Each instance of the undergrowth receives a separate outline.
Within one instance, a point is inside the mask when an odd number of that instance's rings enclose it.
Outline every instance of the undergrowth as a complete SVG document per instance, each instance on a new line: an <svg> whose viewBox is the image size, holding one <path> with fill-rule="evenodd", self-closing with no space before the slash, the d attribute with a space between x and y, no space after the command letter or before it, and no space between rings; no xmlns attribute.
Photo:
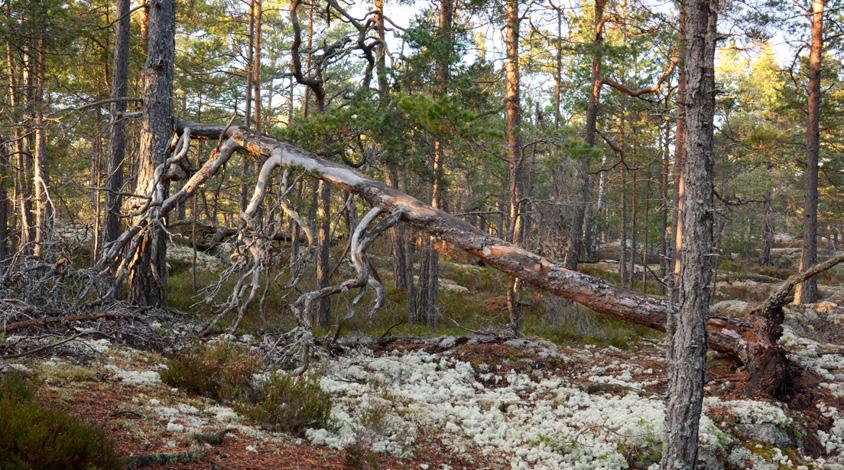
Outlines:
<svg viewBox="0 0 844 470"><path fill-rule="evenodd" d="M295 377L281 373L273 373L266 384L261 388L261 398L255 402L247 404L241 407L245 415L274 431L280 431L302 436L307 428L326 428L329 424L332 403L330 395L321 389L317 381L312 377Z"/></svg>
<svg viewBox="0 0 844 470"><path fill-rule="evenodd" d="M161 372L160 377L163 382L182 389L192 394L201 395L220 401L227 401L248 399L253 392L252 377L260 367L260 358L243 349L225 342L219 342L209 345L199 345L186 352L167 360L167 369Z"/></svg>
<svg viewBox="0 0 844 470"><path fill-rule="evenodd" d="M505 290L509 277L489 267L457 263L445 260L441 262L441 278L452 281L469 289L469 294L440 290L438 306L440 313L439 324L433 328L423 323L408 323L407 292L395 289L388 255L371 257L382 278L386 293L384 306L371 317L365 314L365 308L359 308L356 315L343 323L341 330L345 335L351 332L372 337L379 337L389 330L389 334L425 337L456 336L467 334L471 330L494 330L508 324L509 318L506 306ZM550 322L546 299L548 294L527 286L522 294L524 305L523 332L529 335L538 335L558 343L568 345L581 343L622 347L642 337L651 337L655 333L651 330L568 304L561 321ZM280 286L287 281L286 273L268 273L273 285L267 290L263 310L253 301L239 329L239 333L253 333L284 331L296 326L295 320L287 305L293 297ZM170 277L171 298L178 308L189 310L193 293L190 271L182 271ZM351 300L341 295L330 298L332 312L337 316L345 315ZM613 284L618 284L618 274L599 270L589 271L590 266L583 266L586 273L600 277ZM210 319L214 310L208 305L190 308L203 320ZM197 287L205 286L216 277L215 273L198 272ZM650 294L661 295L662 286L653 280L647 282L647 289ZM218 324L219 331L226 330L235 315L229 315ZM317 328L313 331L316 336L334 334L334 328ZM312 279L306 276L299 287L303 291L310 290ZM367 291L360 305L369 305L372 300L372 291ZM640 288L642 282L638 279L635 287ZM220 295L228 295L227 286Z"/></svg>
<svg viewBox="0 0 844 470"><path fill-rule="evenodd" d="M328 426L332 404L330 395L322 390L315 378L299 378L280 373L272 373L266 381L256 381L254 377L261 367L261 358L240 347L224 342L208 345L199 345L168 360L167 369L161 373L161 381L196 395L202 395L218 401L233 403L241 412L269 429L303 436L305 428L321 428Z"/></svg>
<svg viewBox="0 0 844 470"><path fill-rule="evenodd" d="M34 400L30 380L21 373L14 372L0 377L0 465L5 470L68 470L117 469L122 468L123 463L116 453L113 444L100 429L82 422L63 411L43 407Z"/></svg>

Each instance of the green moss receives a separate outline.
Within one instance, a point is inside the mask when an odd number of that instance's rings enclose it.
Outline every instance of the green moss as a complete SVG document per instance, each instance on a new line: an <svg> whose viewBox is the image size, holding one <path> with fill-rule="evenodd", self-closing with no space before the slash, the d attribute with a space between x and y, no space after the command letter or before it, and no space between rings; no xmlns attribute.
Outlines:
<svg viewBox="0 0 844 470"><path fill-rule="evenodd" d="M45 408L34 401L28 379L16 372L0 378L0 461L4 470L99 469L117 469L122 467L121 459L116 454L112 443L100 429L82 422L62 411Z"/></svg>
<svg viewBox="0 0 844 470"><path fill-rule="evenodd" d="M317 382L313 377L305 378L295 378L289 375L280 373L273 373L267 383L260 392L262 397L253 404L243 405L241 411L247 416L257 421L269 429L302 435L307 428L323 428L328 426L332 407L332 403L330 395L322 390Z"/></svg>
<svg viewBox="0 0 844 470"><path fill-rule="evenodd" d="M769 443L754 440L743 443L744 447L752 453L767 462L777 465L778 470L788 470L793 468L775 461L776 454L775 447ZM778 449L784 455L788 457L794 465L803 465L803 462L796 448L787 447Z"/></svg>
<svg viewBox="0 0 844 470"><path fill-rule="evenodd" d="M240 348L224 342L219 342L212 345L200 345L183 354L167 360L167 369L160 374L162 382L194 394L206 396L216 400L225 401L247 399L252 392L251 382L253 374L257 372L260 365L260 358Z"/></svg>
<svg viewBox="0 0 844 470"><path fill-rule="evenodd" d="M56 381L62 383L73 382L96 381L96 372L95 370L68 363L58 365L50 365L44 364L39 369L39 379L46 381Z"/></svg>

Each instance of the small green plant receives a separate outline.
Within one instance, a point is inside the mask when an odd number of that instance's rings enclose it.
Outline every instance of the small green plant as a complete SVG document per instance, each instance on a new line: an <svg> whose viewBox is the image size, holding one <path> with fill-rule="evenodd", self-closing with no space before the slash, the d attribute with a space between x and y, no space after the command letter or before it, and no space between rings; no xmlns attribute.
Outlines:
<svg viewBox="0 0 844 470"><path fill-rule="evenodd" d="M298 435L303 435L306 428L323 428L329 424L332 403L330 395L321 389L315 378L295 378L289 375L280 373L273 373L261 392L261 398L251 405L244 405L243 410L245 415L261 423L272 430L286 432Z"/></svg>
<svg viewBox="0 0 844 470"><path fill-rule="evenodd" d="M250 399L253 394L252 375L258 371L260 364L260 358L243 349L225 342L219 342L212 345L200 345L185 353L167 360L167 369L160 374L163 382L182 389L190 393L206 396L215 400L226 401Z"/></svg>
<svg viewBox="0 0 844 470"><path fill-rule="evenodd" d="M116 454L112 443L100 429L84 423L62 411L45 408L34 401L29 381L22 373L11 373L0 377L0 462L4 470L99 469L117 469L122 467L121 459Z"/></svg>
<svg viewBox="0 0 844 470"><path fill-rule="evenodd" d="M344 469L353 470L362 470L375 469L379 468L379 460L377 455L372 452L357 445L352 445L345 448L344 464Z"/></svg>

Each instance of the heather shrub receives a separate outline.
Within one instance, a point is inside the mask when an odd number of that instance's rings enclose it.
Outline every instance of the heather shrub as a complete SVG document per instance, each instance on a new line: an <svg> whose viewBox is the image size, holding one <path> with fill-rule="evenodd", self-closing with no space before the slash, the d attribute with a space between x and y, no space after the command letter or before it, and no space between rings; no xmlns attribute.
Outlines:
<svg viewBox="0 0 844 470"><path fill-rule="evenodd" d="M247 400L253 395L252 376L259 370L260 358L242 348L223 342L219 342L211 345L200 345L167 361L167 369L160 374L163 382L191 393L222 401Z"/></svg>
<svg viewBox="0 0 844 470"><path fill-rule="evenodd" d="M321 389L317 381L313 378L293 377L287 374L273 373L261 391L260 399L252 404L244 405L243 413L270 429L298 435L303 435L306 428L323 428L329 424L332 403L330 395Z"/></svg>
<svg viewBox="0 0 844 470"><path fill-rule="evenodd" d="M23 374L11 373L0 377L0 465L5 470L67 470L118 469L122 467L121 459L116 454L112 443L100 429L79 420L62 411L43 407L33 400L31 385Z"/></svg>

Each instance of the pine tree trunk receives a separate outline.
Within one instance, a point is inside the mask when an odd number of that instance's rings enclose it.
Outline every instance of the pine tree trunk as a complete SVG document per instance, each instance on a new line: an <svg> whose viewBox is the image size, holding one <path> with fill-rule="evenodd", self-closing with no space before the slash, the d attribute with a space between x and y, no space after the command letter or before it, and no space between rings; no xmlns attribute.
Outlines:
<svg viewBox="0 0 844 470"><path fill-rule="evenodd" d="M149 195L160 193L166 196L168 188L167 181L159 182L158 187L154 184L155 168L165 160L172 134L172 93L174 66L175 32L175 0L152 0L149 7L147 58L142 77L143 85L143 98L138 178L135 193ZM143 306L160 306L164 304L166 291L166 238L162 227L154 227L145 235L136 258L132 260L128 276L129 302Z"/></svg>
<svg viewBox="0 0 844 470"><path fill-rule="evenodd" d="M762 241L763 241L760 257L760 265L765 266L769 266L771 263L771 252L774 240L773 215L772 192L769 186L764 197L764 205L765 203L764 213Z"/></svg>
<svg viewBox="0 0 844 470"><path fill-rule="evenodd" d="M803 222L803 240L800 267L801 272L817 263L817 227L819 148L820 137L819 128L821 96L821 64L823 49L823 21L825 5L825 0L812 0L811 41L808 69L808 100L806 142L806 169L804 173L805 199ZM795 292L795 302L803 304L816 302L818 298L817 281L814 277L802 282Z"/></svg>
<svg viewBox="0 0 844 470"><path fill-rule="evenodd" d="M254 30L253 34L254 38L253 46L254 50L253 55L253 70L252 74L253 96L253 115L254 127L260 133L262 129L262 80L261 76L262 72L262 41L263 9L262 0L254 0Z"/></svg>
<svg viewBox="0 0 844 470"><path fill-rule="evenodd" d="M46 51L45 40L43 32L39 32L33 42L34 49L32 53L34 79L33 104L35 135L35 149L33 157L33 184L35 227L35 236L33 246L33 256L39 256L45 255L50 242L50 237L52 213L48 197L49 177L47 165L46 140L46 127L44 119L44 82Z"/></svg>
<svg viewBox="0 0 844 470"><path fill-rule="evenodd" d="M595 0L595 9L594 40L592 46L594 50L591 67L591 76L592 84L586 116L585 131L585 142L587 146L593 147L595 143L596 127L601 88L602 84L601 69L604 18L603 20L605 0ZM570 228L565 260L565 268L573 270L577 269L579 255L583 239L583 230L585 221L586 207L589 201L589 195L591 187L591 177L589 173L589 158L583 156L580 162L579 169L580 184L577 195L578 203L574 209L574 213Z"/></svg>
<svg viewBox="0 0 844 470"><path fill-rule="evenodd" d="M0 266L5 266L8 255L9 219L9 201L7 192L8 180L9 177L7 169L9 166L9 160L8 155L9 145L4 141L0 141Z"/></svg>
<svg viewBox="0 0 844 470"><path fill-rule="evenodd" d="M330 246L330 205L331 201L330 190L330 186L320 179L318 189L319 199L317 215L319 226L317 235L318 241L318 256L316 270L316 280L319 288L327 288L330 282L329 276L330 264L329 256ZM329 297L322 297L319 302L318 311L318 317L319 325L323 327L328 327L331 323L331 303Z"/></svg>
<svg viewBox="0 0 844 470"><path fill-rule="evenodd" d="M668 196L670 160L669 158L670 122L666 121L664 127L662 146L662 160L660 184L660 194L661 198L660 213L660 223L661 227L660 234L660 278L665 279L668 272L669 264L669 243L668 236L669 232L668 227L669 201ZM666 102L666 115L668 106ZM663 293L665 293L664 286Z"/></svg>
<svg viewBox="0 0 844 470"><path fill-rule="evenodd" d="M633 169L632 174L631 201L631 236L630 265L628 283L628 288L632 289L635 282L636 274L637 247L637 204L638 196L637 179L638 171ZM635 154L635 140L634 142L634 156Z"/></svg>
<svg viewBox="0 0 844 470"><path fill-rule="evenodd" d="M438 323L439 254L436 248L436 240L432 237L425 237L422 253L423 258L420 269L427 272L420 272L420 283L417 296L420 300L417 305L418 314L423 315L429 327L435 328ZM448 84L450 77L449 69L452 58L452 50L451 45L454 8L454 0L441 0L438 21L438 32L446 50L436 59L436 78L435 91L438 96L445 96L448 92ZM442 181L444 169L445 147L446 143L439 135L434 142L434 151L432 160L433 170L433 178L431 192L431 206L435 208L442 208L445 195Z"/></svg>
<svg viewBox="0 0 844 470"><path fill-rule="evenodd" d="M628 242L627 221L627 198L626 193L627 189L627 166L625 162L626 156L626 139L625 115L624 108L622 107L619 125L619 140L620 158L622 162L620 166L620 176L621 180L620 187L621 208L620 223L620 232L621 230L619 267L620 281L622 286L626 286L628 282L628 272L627 267L628 251L627 240Z"/></svg>
<svg viewBox="0 0 844 470"><path fill-rule="evenodd" d="M506 130L508 154L509 184L509 222L507 234L507 240L517 246L521 246L524 217L522 209L522 202L524 191L523 164L523 155L521 137L520 75L518 62L519 58L519 32L520 20L518 6L518 0L506 0L506 46L507 56L505 64L506 72ZM507 304L514 333L519 337L521 330L521 321L522 313L518 298L519 280L515 277L509 284L507 295Z"/></svg>
<svg viewBox="0 0 844 470"><path fill-rule="evenodd" d="M714 66L717 8L716 0L689 0L684 5L686 16L686 53L684 66L686 73L686 157L683 169L683 178L685 182L686 202L682 218L682 243L680 253L682 268L677 294L677 309L676 328L669 340L673 354L668 367L668 402L666 414L666 434L661 465L663 469L694 469L697 464L700 414L702 409L707 341L707 324L711 294L713 234L715 213L713 198L714 173L713 168L713 124L715 101Z"/></svg>
<svg viewBox="0 0 844 470"><path fill-rule="evenodd" d="M677 305L677 288L681 271L680 248L682 241L682 218L685 202L685 195L683 169L686 149L685 144L686 128L685 117L686 83L686 69L685 65L686 49L686 10L681 6L679 13L679 22L678 41L679 45L678 82L676 99L675 148L673 175L674 180L672 226L672 275L670 279L671 290L670 295L672 304ZM676 320L676 310L669 312L666 322L666 331L668 339L674 336ZM673 343L668 340L666 353L669 364L673 356Z"/></svg>

